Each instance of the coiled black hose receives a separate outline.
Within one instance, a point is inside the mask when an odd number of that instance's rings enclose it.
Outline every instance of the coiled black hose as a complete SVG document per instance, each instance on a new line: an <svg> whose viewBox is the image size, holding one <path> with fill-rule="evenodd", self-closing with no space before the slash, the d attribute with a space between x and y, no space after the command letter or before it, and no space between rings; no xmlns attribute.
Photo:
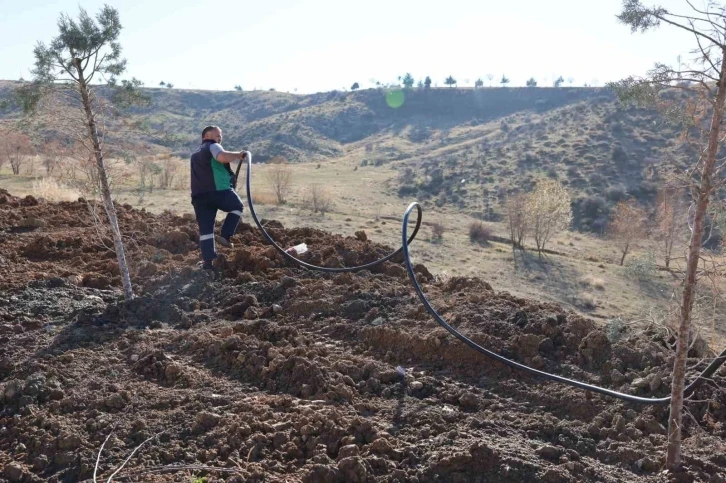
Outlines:
<svg viewBox="0 0 726 483"><path fill-rule="evenodd" d="M372 268L394 258L403 251L403 247L389 254L382 258L366 264L353 267L334 268L317 266L303 261L293 256L275 242L262 225L258 218L254 209L254 205L252 201L251 192L252 154L247 150L246 155L247 164L246 179L247 198L250 212L255 223L270 244L287 259L309 269L324 272L333 273L356 272L362 270ZM421 224L421 216L419 216L416 223L414 230L410 237L403 242L407 245L415 239ZM237 168L237 174L238 176L241 163Z"/></svg>
<svg viewBox="0 0 726 483"><path fill-rule="evenodd" d="M414 240L419 230L422 220L422 209L419 203L415 202L411 203L404 213L402 224L402 244L400 248L383 258L364 265L353 267L334 268L317 266L302 261L288 253L274 241L262 225L257 217L251 195L252 156L248 150L246 158L247 164L246 186L248 203L251 215L255 223L269 243L274 247L286 258L308 269L331 273L352 272L371 268L391 259L402 252L409 277L419 298L436 322L469 347L491 358L516 369L557 382L613 397L633 403L657 405L668 405L672 397L652 398L640 397L585 383L542 371L533 368L506 358L477 344L469 338L459 332L445 321L430 304L416 278L411 261L408 245ZM684 395L689 396L721 367L726 361L726 349L710 363L684 390ZM413 209L417 209L417 221L413 232L409 238L408 231L409 218ZM237 176L241 166L241 162L237 169Z"/></svg>

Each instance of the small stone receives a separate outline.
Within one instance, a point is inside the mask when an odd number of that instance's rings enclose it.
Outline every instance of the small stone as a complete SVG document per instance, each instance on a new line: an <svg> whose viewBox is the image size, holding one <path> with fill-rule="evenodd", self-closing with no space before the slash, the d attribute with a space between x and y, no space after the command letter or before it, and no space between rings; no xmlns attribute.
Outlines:
<svg viewBox="0 0 726 483"><path fill-rule="evenodd" d="M622 415L616 415L613 420L612 423L613 428L619 433L620 433L624 432L626 427L627 423L625 419Z"/></svg>
<svg viewBox="0 0 726 483"><path fill-rule="evenodd" d="M70 353L65 353L61 355L60 355L58 359L62 362L64 363L68 363L73 362L74 358L74 354Z"/></svg>
<svg viewBox="0 0 726 483"><path fill-rule="evenodd" d="M248 320L252 320L257 318L259 314L259 312L257 308L253 306L249 306L245 311L243 317L244 319Z"/></svg>
<svg viewBox="0 0 726 483"><path fill-rule="evenodd" d="M658 459L651 457L647 457L639 461L640 465L643 470L647 472L654 472L658 471L661 467L661 463Z"/></svg>
<svg viewBox="0 0 726 483"><path fill-rule="evenodd" d="M424 386L424 384L422 382L418 381L414 381L410 384L411 390L416 391L421 390Z"/></svg>
<svg viewBox="0 0 726 483"><path fill-rule="evenodd" d="M137 354L132 354L130 357L131 362L137 362L139 360L140 356Z"/></svg>
<svg viewBox="0 0 726 483"><path fill-rule="evenodd" d="M272 307L272 311L274 315L279 315L283 311L282 307L278 304L273 304Z"/></svg>
<svg viewBox="0 0 726 483"><path fill-rule="evenodd" d="M267 352L267 358L271 360L275 358L279 355L279 351L278 349L274 347L270 347Z"/></svg>
<svg viewBox="0 0 726 483"><path fill-rule="evenodd" d="M63 452L59 452L54 455L54 464L61 466L68 466L76 461L76 453L69 451L65 451Z"/></svg>
<svg viewBox="0 0 726 483"><path fill-rule="evenodd" d="M650 383L647 378L639 378L634 380L630 385L634 388L644 388L649 387Z"/></svg>
<svg viewBox="0 0 726 483"><path fill-rule="evenodd" d="M540 352L547 354L551 353L554 349L555 348L553 340L548 337L544 339L540 343L538 348Z"/></svg>
<svg viewBox="0 0 726 483"><path fill-rule="evenodd" d="M166 367L165 372L165 377L170 380L173 380L179 377L182 373L182 367L178 364L170 364Z"/></svg>
<svg viewBox="0 0 726 483"><path fill-rule="evenodd" d="M385 270L386 275L397 278L403 278L407 276L407 272L405 268L399 265L391 264Z"/></svg>
<svg viewBox="0 0 726 483"><path fill-rule="evenodd" d="M465 392L459 399L459 404L463 407L467 409L476 409L479 404L479 398L474 394L469 392Z"/></svg>
<svg viewBox="0 0 726 483"><path fill-rule="evenodd" d="M352 456L357 456L360 451L356 444L350 444L340 448L338 455L338 460Z"/></svg>
<svg viewBox="0 0 726 483"><path fill-rule="evenodd" d="M297 285L297 281L295 278L286 276L281 279L281 281L280 286L284 288L291 288L296 286Z"/></svg>
<svg viewBox="0 0 726 483"><path fill-rule="evenodd" d="M367 471L366 467L363 463L363 459L358 456L352 456L341 459L338 464L338 468L343 474L343 481L350 483L365 483L367 480Z"/></svg>
<svg viewBox="0 0 726 483"><path fill-rule="evenodd" d="M637 418L634 423L635 427L648 434L666 435L667 431L665 427L660 423L651 415L644 415Z"/></svg>
<svg viewBox="0 0 726 483"><path fill-rule="evenodd" d="M47 456L43 455L39 455L38 457L34 458L33 463L33 469L36 471L42 471L48 466L49 462Z"/></svg>
<svg viewBox="0 0 726 483"><path fill-rule="evenodd" d="M18 224L19 227L30 228L40 228L46 226L46 222L42 219L31 216L22 219Z"/></svg>
<svg viewBox="0 0 726 483"><path fill-rule="evenodd" d="M278 432L274 434L273 439L273 444L276 449L277 449L281 448L284 444L288 442L289 440L288 434L284 432Z"/></svg>
<svg viewBox="0 0 726 483"><path fill-rule="evenodd" d="M3 396L6 401L9 401L13 399L21 393L21 382L17 380L12 380L7 383L5 387L3 392Z"/></svg>
<svg viewBox="0 0 726 483"><path fill-rule="evenodd" d="M619 383L624 381L626 379L624 375L618 370L614 368L611 372L610 376L611 380L615 383Z"/></svg>
<svg viewBox="0 0 726 483"><path fill-rule="evenodd" d="M377 318L380 310L376 307L372 307L366 314L364 318L365 322L370 322Z"/></svg>
<svg viewBox="0 0 726 483"><path fill-rule="evenodd" d="M544 358L539 355L535 355L531 360L531 365L536 369L542 369L546 364L546 362Z"/></svg>
<svg viewBox="0 0 726 483"><path fill-rule="evenodd" d="M79 436L72 434L64 434L59 437L58 442L58 448L62 450L74 450L80 447L82 442Z"/></svg>
<svg viewBox="0 0 726 483"><path fill-rule="evenodd" d="M206 429L210 429L214 427L218 424L221 419L221 416L207 411L203 411L198 413L196 417L196 421L202 428Z"/></svg>
<svg viewBox="0 0 726 483"><path fill-rule="evenodd" d="M122 396L118 393L114 393L107 398L105 402L106 406L110 408L121 409L125 408L125 402Z"/></svg>
<svg viewBox="0 0 726 483"><path fill-rule="evenodd" d="M661 386L662 382L662 378L660 374L661 373L656 373L651 380L649 386L651 391L655 391Z"/></svg>
<svg viewBox="0 0 726 483"><path fill-rule="evenodd" d="M552 461L558 461L560 457L565 453L561 448L550 445L545 445L536 450L536 453L542 458Z"/></svg>
<svg viewBox="0 0 726 483"><path fill-rule="evenodd" d="M1 360L0 361L0 372L6 372L8 373L13 371L15 367L15 363L8 357L6 357Z"/></svg>
<svg viewBox="0 0 726 483"><path fill-rule="evenodd" d="M16 463L10 463L4 468L3 475L12 483L18 483L22 481L24 474L24 469L20 464Z"/></svg>
<svg viewBox="0 0 726 483"><path fill-rule="evenodd" d="M392 451L393 449L390 444L388 440L383 438L379 438L374 441L370 446L370 450L375 453L382 454L386 454Z"/></svg>
<svg viewBox="0 0 726 483"><path fill-rule="evenodd" d="M540 481L547 483L559 483L563 481L563 475L559 469L555 468L551 468L546 470L544 474L541 477Z"/></svg>

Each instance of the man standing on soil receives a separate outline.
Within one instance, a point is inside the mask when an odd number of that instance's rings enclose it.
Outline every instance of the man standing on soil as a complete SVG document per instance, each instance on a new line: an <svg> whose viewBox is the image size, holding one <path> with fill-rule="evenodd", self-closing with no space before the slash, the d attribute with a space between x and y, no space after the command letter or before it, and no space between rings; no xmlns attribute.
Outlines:
<svg viewBox="0 0 726 483"><path fill-rule="evenodd" d="M221 145L222 139L222 130L216 126L206 126L202 132L202 141L198 149L191 157L191 186L192 202L199 228L199 240L204 269L213 269L212 262L217 257L214 232L217 211L221 210L228 213L221 229L220 236L216 237L217 243L228 248L232 248L231 238L235 233L242 215L243 205L240 198L233 188L235 183L234 175L229 163L237 160L241 161L245 159L247 153L225 151Z"/></svg>

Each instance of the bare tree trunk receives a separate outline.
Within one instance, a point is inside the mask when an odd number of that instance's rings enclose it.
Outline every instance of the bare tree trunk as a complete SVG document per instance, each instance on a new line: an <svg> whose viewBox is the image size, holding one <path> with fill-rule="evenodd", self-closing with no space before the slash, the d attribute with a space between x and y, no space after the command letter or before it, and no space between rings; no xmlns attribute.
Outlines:
<svg viewBox="0 0 726 483"><path fill-rule="evenodd" d="M624 262L624 260L628 252L629 248L629 244L628 242L623 250L622 256L620 262L620 266L623 266Z"/></svg>
<svg viewBox="0 0 726 483"><path fill-rule="evenodd" d="M681 311L673 373L673 379L668 429L668 442L666 464L668 469L675 470L681 467L681 436L684 386L685 382L686 358L688 349L692 310L697 280L696 276L702 241L706 214L713 185L712 177L719 143L720 128L723 117L724 100L726 99L726 49L723 49L720 77L717 95L714 105L705 162L702 169L695 214L688 255L685 282L681 306Z"/></svg>
<svg viewBox="0 0 726 483"><path fill-rule="evenodd" d="M79 78L79 87L82 98L83 105L93 146L99 183L101 188L104 205L111 229L125 296L126 300L133 299L133 291L123 243L117 217L110 190L102 151L100 145L95 118L91 106L91 102L88 88L79 62L77 66Z"/></svg>

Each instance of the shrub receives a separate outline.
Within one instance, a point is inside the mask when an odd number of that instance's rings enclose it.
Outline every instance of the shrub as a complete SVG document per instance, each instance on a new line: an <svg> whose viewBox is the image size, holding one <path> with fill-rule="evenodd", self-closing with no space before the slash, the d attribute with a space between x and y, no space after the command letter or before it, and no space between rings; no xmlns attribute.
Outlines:
<svg viewBox="0 0 726 483"><path fill-rule="evenodd" d="M637 257L632 257L626 265L625 270L627 276L641 281L646 280L654 276L657 270L656 255L649 251L646 255Z"/></svg>
<svg viewBox="0 0 726 483"><path fill-rule="evenodd" d="M488 243L492 236L492 230L481 221L473 222L469 225L469 236L471 243L478 243L481 245Z"/></svg>
<svg viewBox="0 0 726 483"><path fill-rule="evenodd" d="M620 146L615 146L612 151L612 160L616 163L621 164L627 162L628 156L624 149Z"/></svg>
<svg viewBox="0 0 726 483"><path fill-rule="evenodd" d="M615 343L619 341L623 336L626 330L626 326L624 321L620 318L609 319L605 326L607 337L611 343Z"/></svg>
<svg viewBox="0 0 726 483"><path fill-rule="evenodd" d="M605 290L605 281L602 279L591 274L589 274L580 278L580 283L586 286L594 288L598 290Z"/></svg>
<svg viewBox="0 0 726 483"><path fill-rule="evenodd" d="M270 161L270 165L265 173L267 180L275 195L276 196L277 204L285 204L292 184L292 171L290 167L282 157L275 157Z"/></svg>
<svg viewBox="0 0 726 483"><path fill-rule="evenodd" d="M613 202L617 202L623 200L627 198L627 191L624 186L620 185L610 187L606 190L605 195L607 199Z"/></svg>
<svg viewBox="0 0 726 483"><path fill-rule="evenodd" d="M33 192L36 197L56 202L61 201L74 201L78 199L79 193L59 183L55 180L51 178L43 178L33 182Z"/></svg>
<svg viewBox="0 0 726 483"><path fill-rule="evenodd" d="M444 226L440 223L432 223L431 227L432 233L432 240L439 241L443 240L443 236L445 232L446 231Z"/></svg>
<svg viewBox="0 0 726 483"><path fill-rule="evenodd" d="M584 292L579 295L577 303L578 306L584 310L589 310L587 311L593 310L597 308L597 301L594 295Z"/></svg>
<svg viewBox="0 0 726 483"><path fill-rule="evenodd" d="M307 192L304 196L303 200L304 204L308 205L312 209L314 213L319 213L324 214L330 211L334 205L332 196L328 190L319 184L315 183L310 185Z"/></svg>

